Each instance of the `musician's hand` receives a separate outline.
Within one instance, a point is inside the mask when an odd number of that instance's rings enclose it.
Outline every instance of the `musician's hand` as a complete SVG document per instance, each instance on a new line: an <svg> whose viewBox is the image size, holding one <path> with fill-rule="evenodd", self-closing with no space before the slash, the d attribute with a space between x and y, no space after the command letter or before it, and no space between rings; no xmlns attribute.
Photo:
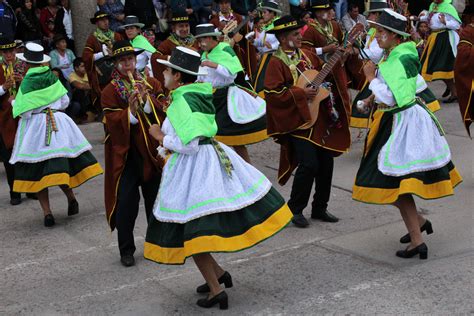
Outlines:
<svg viewBox="0 0 474 316"><path fill-rule="evenodd" d="M150 126L149 130L149 134L155 139L161 143L163 142L164 134L161 130L161 128L158 124L154 124Z"/></svg>
<svg viewBox="0 0 474 316"><path fill-rule="evenodd" d="M23 80L23 76L20 74L16 74L15 72L14 77L15 82L21 82Z"/></svg>
<svg viewBox="0 0 474 316"><path fill-rule="evenodd" d="M131 93L131 94L128 101L130 113L135 116L139 105L138 96L139 91L135 91Z"/></svg>
<svg viewBox="0 0 474 316"><path fill-rule="evenodd" d="M367 61L364 66L363 69L364 73L366 77L367 81L371 82L376 76L376 70L377 68L375 64L371 61Z"/></svg>
<svg viewBox="0 0 474 316"><path fill-rule="evenodd" d="M269 49L272 49L271 43L267 41L265 41L264 46Z"/></svg>
<svg viewBox="0 0 474 316"><path fill-rule="evenodd" d="M11 89L14 83L14 79L13 78L9 76L5 81L3 84L3 88L5 91L10 89L10 87Z"/></svg>
<svg viewBox="0 0 474 316"><path fill-rule="evenodd" d="M203 62L202 60L201 66L204 67L208 67L216 69L218 66L218 64L210 61L208 60L204 60Z"/></svg>
<svg viewBox="0 0 474 316"><path fill-rule="evenodd" d="M308 87L304 88L304 91L306 95L307 99L312 99L317 96L318 90L316 88L312 87Z"/></svg>
<svg viewBox="0 0 474 316"><path fill-rule="evenodd" d="M440 15L439 13L439 20L442 24L446 25L446 19L445 15L441 13Z"/></svg>
<svg viewBox="0 0 474 316"><path fill-rule="evenodd" d="M337 50L338 46L339 45L333 44L331 44L322 48L324 54L325 53L333 53Z"/></svg>

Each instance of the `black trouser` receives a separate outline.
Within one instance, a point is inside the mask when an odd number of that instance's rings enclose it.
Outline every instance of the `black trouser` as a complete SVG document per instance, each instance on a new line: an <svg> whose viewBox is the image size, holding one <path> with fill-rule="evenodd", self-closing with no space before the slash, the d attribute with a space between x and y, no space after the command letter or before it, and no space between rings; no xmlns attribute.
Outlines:
<svg viewBox="0 0 474 316"><path fill-rule="evenodd" d="M10 194L11 196L13 192L14 172L14 165L9 164L9 161L11 157L11 153L5 146L3 139L0 134L0 157L2 158L7 178L7 180L10 190Z"/></svg>
<svg viewBox="0 0 474 316"><path fill-rule="evenodd" d="M334 159L330 151L315 145L309 141L292 136L291 141L291 145L297 157L298 164L293 183L291 195L288 204L294 214L302 214L309 201L312 188L314 182L316 186L312 204L312 215L327 209L330 196L333 171L334 163Z"/></svg>
<svg viewBox="0 0 474 316"><path fill-rule="evenodd" d="M139 164L132 159L128 159L120 180L117 199L116 218L116 226L118 234L118 243L121 256L128 255L133 255L136 249L135 245L133 232L136 219L138 215L140 196L139 189L140 185L144 200L147 222L151 215L155 199L158 192L160 181L160 177L156 177L147 182L143 182L141 178L142 170Z"/></svg>

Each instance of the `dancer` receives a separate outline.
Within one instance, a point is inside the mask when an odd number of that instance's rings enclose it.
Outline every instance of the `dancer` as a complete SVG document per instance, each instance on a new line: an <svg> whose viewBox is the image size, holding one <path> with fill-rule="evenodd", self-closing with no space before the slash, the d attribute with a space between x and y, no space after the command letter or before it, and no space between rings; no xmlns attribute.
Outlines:
<svg viewBox="0 0 474 316"><path fill-rule="evenodd" d="M468 135L471 136L469 126L471 125L474 115L474 98L473 94L474 88L474 46L474 4L465 9L463 16L465 24L462 29L460 36L460 42L458 46L458 54L456 58L454 71L456 87L459 95L459 104L463 122L466 128Z"/></svg>
<svg viewBox="0 0 474 316"><path fill-rule="evenodd" d="M141 187L147 219L150 215L157 194L163 161L157 157L156 148L159 144L148 134L148 129L151 124L161 124L164 118L159 101L163 96L162 86L156 79L143 77L136 69L136 56L142 54L142 50L134 50L129 41L124 40L114 43L111 57L115 65L111 82L104 89L102 93L102 106L105 118L106 137L105 144L105 201L107 220L112 231L117 227L118 244L122 265L129 267L135 264L134 256L135 248L133 231L138 214L140 198L139 187Z"/></svg>
<svg viewBox="0 0 474 316"><path fill-rule="evenodd" d="M201 24L196 27L196 37L203 52L202 57L202 66L208 75L198 77L198 81L211 83L215 91L213 95L213 101L216 111L216 119L218 127L216 139L234 148L237 152L246 162L250 163L250 158L246 146L268 139L266 128L265 107L265 101L254 93L245 80L245 75L241 64L233 49L225 42L219 43L217 38L223 34L214 29L213 24Z"/></svg>
<svg viewBox="0 0 474 316"><path fill-rule="evenodd" d="M20 117L10 164L14 164L15 170L13 192L36 193L44 214L44 226L50 227L55 225L55 219L51 211L49 200L48 187L59 186L68 198L68 217L79 213L79 206L72 189L102 173L102 169L90 151L92 147L71 118L63 112L69 104L69 99L66 90L55 75L51 71L48 66L42 66L50 61L50 57L43 54L44 50L42 46L34 43L27 43L24 53L17 56L27 63L28 70L21 84L16 98L13 104L13 118Z"/></svg>
<svg viewBox="0 0 474 316"><path fill-rule="evenodd" d="M450 93L450 97L443 102L450 103L457 101L457 94L454 82L454 64L457 53L457 46L459 42L459 36L456 31L460 28L461 21L455 7L451 4L453 0L434 0L430 6L429 13L420 16L420 21L427 21L432 31L429 37L421 57L421 73L424 79L428 82L436 80L443 80L445 83Z"/></svg>
<svg viewBox="0 0 474 316"><path fill-rule="evenodd" d="M215 260L211 253L218 252L235 252L249 248L272 236L284 228L291 219L291 213L280 194L272 187L271 183L262 173L246 162L230 148L214 139L218 128L215 119L216 115L212 102L212 86L208 83L195 83L197 76L205 74L199 71L201 56L195 51L180 46L173 51L169 61L159 61L168 67L164 74L167 87L170 91L170 104L166 111L167 117L162 126L154 125L150 128L150 134L161 143L159 150L160 154L167 159L163 172L163 177L160 187L160 193L156 200L147 232L144 253L145 258L163 264L183 264L188 257L192 257L207 283L197 288L197 293L209 293L209 297L197 300L199 306L209 308L217 304L223 309L228 309L228 296L219 284L224 283L226 287L232 287L232 278Z"/></svg>
<svg viewBox="0 0 474 316"><path fill-rule="evenodd" d="M278 47L279 43L275 36L272 34L268 33L274 26L274 22L281 16L282 12L280 8L278 3L272 0L264 0L256 9L261 12L262 16L263 24L262 32L256 33L248 37L249 41L257 48L258 52L262 55L266 53L275 51Z"/></svg>
<svg viewBox="0 0 474 316"><path fill-rule="evenodd" d="M379 204L390 204L398 207L409 233L401 238L399 242L411 244L404 250L397 251L396 255L403 258L409 258L419 254L421 259L427 259L428 249L421 235L421 231L425 231L429 234L433 232L431 223L418 213L413 195L426 199L435 199L453 194L453 188L463 180L451 161L451 153L440 124L420 99L416 98L416 85L419 66L419 61L415 43L410 41L404 43L403 38L410 35L405 32L407 25L407 18L389 9L385 9L377 21L377 40L381 48L389 52L387 59L377 68L373 62L368 62L363 69L370 84L369 87L375 96L377 105L367 138L363 157L353 187L353 199L366 203Z"/></svg>
<svg viewBox="0 0 474 316"><path fill-rule="evenodd" d="M307 70L321 70L322 62L312 50L301 49L302 43L302 37L299 29L304 25L290 16L285 16L275 22L275 27L272 31L277 37L280 42L280 47L271 58L265 74L265 93L267 104L267 115L268 133L281 145L279 170L278 175L279 183L283 185L290 179L293 170L297 168L288 204L294 215L292 222L298 227L303 228L310 225L302 213L309 201L314 182L316 189L312 205L311 218L329 222L337 222L338 218L328 212L327 208L330 197L334 163L334 157L348 151L351 143L351 138L348 125L350 103L343 68L335 66L332 71L332 95L322 102L319 108L317 122L310 124L310 111L308 104L317 96L317 90L311 87L303 88L296 86L299 77L306 78L303 72ZM330 86L325 82L324 87Z"/></svg>

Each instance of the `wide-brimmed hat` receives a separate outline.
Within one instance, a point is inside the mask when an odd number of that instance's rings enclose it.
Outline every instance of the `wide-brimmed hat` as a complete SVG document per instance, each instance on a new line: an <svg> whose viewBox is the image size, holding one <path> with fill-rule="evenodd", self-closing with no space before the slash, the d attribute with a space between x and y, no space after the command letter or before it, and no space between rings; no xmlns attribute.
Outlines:
<svg viewBox="0 0 474 316"><path fill-rule="evenodd" d="M286 15L278 19L274 22L274 27L270 30L266 31L266 33L274 34L278 34L298 29L302 28L305 24L303 21L297 21L294 17L290 15Z"/></svg>
<svg viewBox="0 0 474 316"><path fill-rule="evenodd" d="M186 12L173 12L171 19L167 22L170 23L189 23L189 17Z"/></svg>
<svg viewBox="0 0 474 316"><path fill-rule="evenodd" d="M310 9L314 11L314 10L329 9L331 8L330 1L328 0L310 0Z"/></svg>
<svg viewBox="0 0 474 316"><path fill-rule="evenodd" d="M7 37L0 37L0 51L3 50L8 50L13 49L17 47L17 44L15 40Z"/></svg>
<svg viewBox="0 0 474 316"><path fill-rule="evenodd" d="M363 13L366 14L366 15L371 12L380 12L384 10L385 9L389 9L390 7L386 0L370 0L367 4L366 11Z"/></svg>
<svg viewBox="0 0 474 316"><path fill-rule="evenodd" d="M126 16L124 20L124 24L119 27L122 30L130 26L135 26L141 29L142 28L146 25L144 24L139 22L139 18L136 16L132 16Z"/></svg>
<svg viewBox="0 0 474 316"><path fill-rule="evenodd" d="M282 12L278 3L272 0L264 0L257 8L257 10L261 11L266 10L272 11L278 14L281 14Z"/></svg>
<svg viewBox="0 0 474 316"><path fill-rule="evenodd" d="M182 46L178 46L172 51L171 55L168 60L157 59L157 63L158 62L166 66L185 73L198 76L199 75L207 75L207 72L200 69L201 57L199 53L195 51L188 48Z"/></svg>
<svg viewBox="0 0 474 316"><path fill-rule="evenodd" d="M35 64L42 64L50 61L51 59L49 56L44 54L44 47L38 44L29 42L25 45L25 49L24 53L20 53L16 55L19 59L28 63Z"/></svg>
<svg viewBox="0 0 474 316"><path fill-rule="evenodd" d="M112 50L112 54L108 57L111 59L115 59L123 56L132 54L136 56L142 53L145 50L142 50L134 49L131 43L127 40L119 40L121 41L116 41L113 45Z"/></svg>
<svg viewBox="0 0 474 316"><path fill-rule="evenodd" d="M408 25L408 21L406 17L396 12L391 9L384 9L381 13L376 22L373 22L373 24L380 26L388 30L400 35L409 37L410 35L406 31Z"/></svg>
<svg viewBox="0 0 474 316"><path fill-rule="evenodd" d="M90 19L90 22L93 24L95 24L97 21L98 20L105 18L109 18L110 16L109 14L101 10L95 12L94 17Z"/></svg>
<svg viewBox="0 0 474 316"><path fill-rule="evenodd" d="M212 24L200 24L196 26L195 33L195 38L206 37L217 37L222 35L222 33L220 31L216 30L215 26Z"/></svg>

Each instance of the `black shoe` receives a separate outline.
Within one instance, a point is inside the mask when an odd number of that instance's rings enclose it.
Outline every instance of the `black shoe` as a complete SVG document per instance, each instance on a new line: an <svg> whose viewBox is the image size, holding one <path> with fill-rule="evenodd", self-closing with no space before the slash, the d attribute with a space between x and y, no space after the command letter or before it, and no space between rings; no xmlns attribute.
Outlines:
<svg viewBox="0 0 474 316"><path fill-rule="evenodd" d="M449 98L443 101L443 103L447 104L456 102L459 99L455 96L450 96Z"/></svg>
<svg viewBox="0 0 474 316"><path fill-rule="evenodd" d="M204 308L210 308L217 304L219 304L219 308L222 310L227 310L228 308L228 297L225 291L223 291L211 298L206 298L197 300L197 305Z"/></svg>
<svg viewBox="0 0 474 316"><path fill-rule="evenodd" d="M408 248L404 250L397 251L396 254L397 257L406 258L411 258L418 254L420 259L427 259L428 257L428 248L425 243L423 243L418 246L410 250L408 250Z"/></svg>
<svg viewBox="0 0 474 316"><path fill-rule="evenodd" d="M121 261L122 265L126 267L130 267L135 265L135 260L133 255L123 255L125 256L121 256Z"/></svg>
<svg viewBox="0 0 474 316"><path fill-rule="evenodd" d="M324 211L319 211L312 213L311 218L314 219L320 220L324 222L329 222L334 223L339 221L339 219L330 213L326 210L322 210Z"/></svg>
<svg viewBox="0 0 474 316"><path fill-rule="evenodd" d="M301 228L305 228L309 226L309 222L307 220L304 216L303 214L295 214L294 216L293 214L292 222L295 226Z"/></svg>
<svg viewBox="0 0 474 316"><path fill-rule="evenodd" d="M47 227L51 227L55 225L55 220L53 215L51 214L49 214L44 217L44 226Z"/></svg>
<svg viewBox="0 0 474 316"><path fill-rule="evenodd" d="M420 227L420 231L422 232L426 231L426 232L428 235L434 233L431 222L428 220L426 220L424 224ZM411 238L409 234L407 234L400 238L400 243L407 243L411 242Z"/></svg>
<svg viewBox="0 0 474 316"><path fill-rule="evenodd" d="M10 195L10 204L14 206L18 205L22 203L21 196L21 194L16 192L11 192Z"/></svg>
<svg viewBox="0 0 474 316"><path fill-rule="evenodd" d="M442 95L443 99L444 98L449 96L451 92L449 88L447 86L443 94Z"/></svg>
<svg viewBox="0 0 474 316"><path fill-rule="evenodd" d="M29 199L36 200L38 200L37 194L35 193L26 193L26 197Z"/></svg>
<svg viewBox="0 0 474 316"><path fill-rule="evenodd" d="M219 284L224 284L225 286L225 288L229 288L233 287L233 284L231 275L226 271L225 271L223 275L218 279ZM198 294L199 293L209 293L210 291L210 289L207 283L205 283L205 284L198 286L196 290Z"/></svg>
<svg viewBox="0 0 474 316"><path fill-rule="evenodd" d="M77 200L72 200L72 201L68 203L68 216L70 216L75 215L79 213L79 206Z"/></svg>

